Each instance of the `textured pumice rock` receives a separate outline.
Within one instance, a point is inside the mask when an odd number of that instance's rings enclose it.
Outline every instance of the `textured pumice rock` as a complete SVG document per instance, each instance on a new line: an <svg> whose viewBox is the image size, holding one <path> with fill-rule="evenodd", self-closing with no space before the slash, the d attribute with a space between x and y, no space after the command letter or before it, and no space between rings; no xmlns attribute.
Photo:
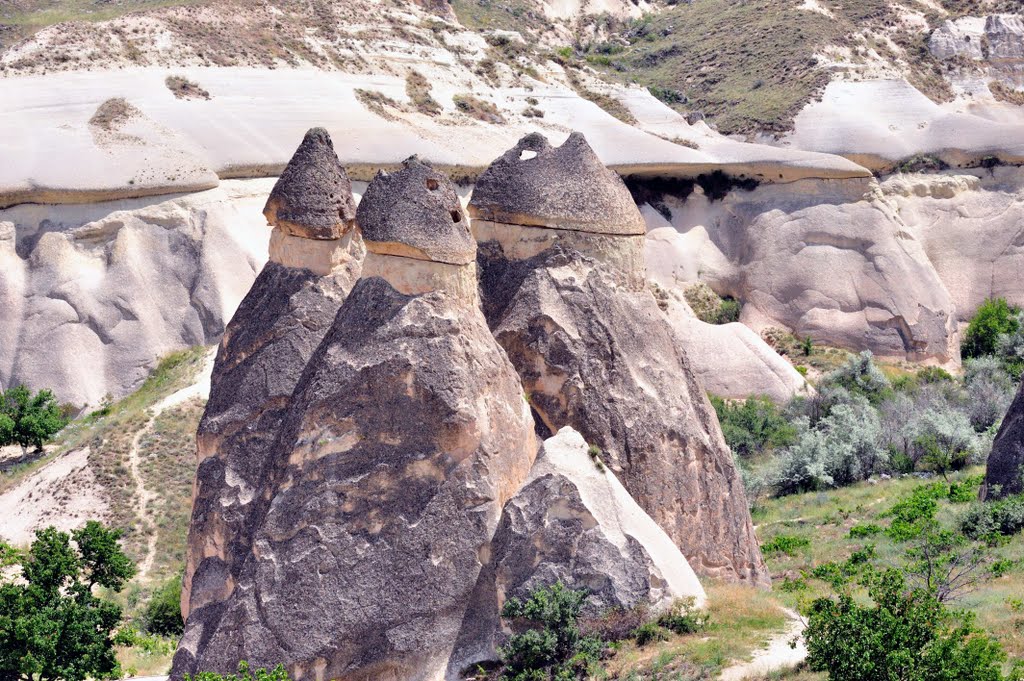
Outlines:
<svg viewBox="0 0 1024 681"><path fill-rule="evenodd" d="M524 136L515 146L493 162L475 183L470 209L472 218L504 223L537 226L566 230L623 235L642 235L646 232L644 221L635 208L628 190L617 174L604 166L581 133L575 132L559 147L552 147L543 135L535 133Z"/></svg>
<svg viewBox="0 0 1024 681"><path fill-rule="evenodd" d="M1024 493L1024 382L1004 418L988 458L986 475L982 489L982 499L998 499L1013 495Z"/></svg>
<svg viewBox="0 0 1024 681"><path fill-rule="evenodd" d="M535 413L552 433L569 425L605 452L605 460L635 499L674 540L698 574L768 585L769 579L754 534L741 481L703 388L697 382L682 348L646 286L643 269L625 269L626 258L603 259L567 241L555 241L532 257L520 257L538 248L532 243L526 252L517 252L513 237L481 241L479 256L484 311L492 330L520 374ZM607 209L610 215L634 214L635 219L643 219L623 185L623 205ZM560 180L552 169L547 181L553 186L568 184L587 185L587 176ZM487 201L474 195L469 207L479 214L478 202ZM610 241L616 238L596 225L592 228ZM579 169L567 164L560 172L570 176ZM628 250L632 236L618 237ZM501 188L492 188L491 195L502 196ZM508 153L497 162L508 164Z"/></svg>
<svg viewBox="0 0 1024 681"><path fill-rule="evenodd" d="M336 155L331 137L324 128L314 128L309 130L279 178L264 208L264 213L269 223L276 226L286 234L311 239L337 240L352 227L356 211L349 178Z"/></svg>
<svg viewBox="0 0 1024 681"><path fill-rule="evenodd" d="M412 156L403 162L402 169L394 173L380 172L367 188L357 212L357 220L369 252L458 265L471 264L475 257L475 245L469 225L454 187L447 176Z"/></svg>
<svg viewBox="0 0 1024 681"><path fill-rule="evenodd" d="M350 224L342 224L333 242L297 236L286 237L297 242L332 245L336 262L322 274L301 266L289 267L273 260L267 263L226 328L214 366L210 396L197 435L197 469L182 596L182 611L186 619L185 640L191 642L176 655L176 668L195 671L194 658L219 625L224 609L236 586L245 557L250 553L254 518L249 517L268 469L268 461L293 391L307 363L329 329L340 306L360 274L361 243ZM305 177L304 162L335 169L332 193L306 193L299 204L303 212L290 212L291 222L274 224L274 235L282 235L285 229L313 234L336 205L353 205L349 181L321 130L308 133L289 167L291 177ZM271 218L280 217L281 211L269 213Z"/></svg>
<svg viewBox="0 0 1024 681"><path fill-rule="evenodd" d="M490 559L483 569L460 634L460 642L449 666L449 678L477 662L495 659L503 634L499 613L507 597L526 597L533 589L560 581L569 588L589 590L584 614L599 615L612 608L630 609L641 604L658 611L678 599L691 598L696 607L703 606L706 595L689 563L665 532L645 513L608 468L590 456L587 443L580 434L568 427L546 440L522 489L506 505L490 548Z"/></svg>
<svg viewBox="0 0 1024 681"><path fill-rule="evenodd" d="M186 631L171 677L200 670L231 671L242 658L257 666L284 663L294 679L441 679L503 507L528 476L537 451L534 424L517 375L488 328L475 300L445 286L411 295L400 292L390 281L405 281L395 268L443 265L473 272L473 263L454 265L372 253L385 266L356 283L297 383L268 462L247 527L250 549L217 625L205 631ZM362 204L376 216L374 203L418 205L421 213L403 212L410 225L429 224L443 204L415 204L415 189L396 181L390 191L410 191L410 199L367 189ZM453 190L446 178L437 191ZM464 228L449 219L450 231ZM455 235L437 235L451 244Z"/></svg>

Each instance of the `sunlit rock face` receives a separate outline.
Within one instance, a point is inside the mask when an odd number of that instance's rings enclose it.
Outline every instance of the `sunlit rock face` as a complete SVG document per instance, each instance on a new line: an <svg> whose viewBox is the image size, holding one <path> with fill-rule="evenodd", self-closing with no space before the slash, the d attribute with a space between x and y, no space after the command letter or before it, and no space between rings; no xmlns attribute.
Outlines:
<svg viewBox="0 0 1024 681"><path fill-rule="evenodd" d="M581 135L572 135L567 150L555 153L540 136L528 136L483 174L468 210L476 217L521 221L508 229L494 221L495 239L479 231L482 303L492 331L519 372L536 417L553 433L569 425L604 452L605 460L639 504L673 539L698 574L767 585L769 580L754 534L741 481L707 398L691 370L685 353L644 283L645 273L617 254L614 239L620 239L622 253L633 248L631 231L642 230L643 219L620 180L597 167ZM532 186L535 169L552 196L573 196L563 217L546 200L524 201L518 188ZM539 225L553 234L546 244L533 238L521 248L518 236ZM582 247L561 235L572 232L582 241L594 234L605 240L601 249ZM547 225L584 226L586 231L552 229ZM582 206L600 206L600 212L587 214ZM609 225L602 227L601 215L609 215Z"/></svg>
<svg viewBox="0 0 1024 681"><path fill-rule="evenodd" d="M209 400L198 432L198 460L181 608L186 619L185 645L176 657L175 669L195 670L196 656L219 625L223 612L239 581L239 574L252 547L253 509L259 503L258 492L270 468L272 450L293 391L305 367L334 320L338 310L359 275L362 245L351 218L339 221L338 206L353 206L350 184L335 155L331 140L322 130L310 130L270 196L265 213L274 228L273 236L313 247L296 246L299 257L283 258L275 250L224 332L215 364ZM311 186L307 163L331 184ZM328 248L333 254L329 259L301 257L310 253L321 254ZM277 221L286 214L288 223Z"/></svg>
<svg viewBox="0 0 1024 681"><path fill-rule="evenodd" d="M295 679L435 679L443 676L505 502L517 492L528 475L537 451L533 420L514 369L491 334L474 296L466 296L461 281L474 272L474 246L461 215L457 221L447 200L431 201L429 191L455 195L450 182L441 176L435 189L420 181L433 175L414 160L392 175L380 175L368 188L356 217L374 262L350 292L302 372L281 366L296 381L268 455L245 526L249 549L237 555L241 567L217 621L185 632L172 677L199 670L231 671L241 658L259 666L284 662ZM415 225L438 227L427 242ZM416 206L416 210L389 214L386 206ZM456 269L441 276L432 265Z"/></svg>

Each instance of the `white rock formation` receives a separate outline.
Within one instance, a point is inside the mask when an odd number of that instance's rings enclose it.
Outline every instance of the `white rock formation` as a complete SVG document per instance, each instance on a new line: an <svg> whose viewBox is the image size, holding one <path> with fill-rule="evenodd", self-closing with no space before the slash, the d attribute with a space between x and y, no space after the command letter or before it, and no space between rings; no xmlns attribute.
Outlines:
<svg viewBox="0 0 1024 681"><path fill-rule="evenodd" d="M273 181L226 182L214 190L159 200L137 199L80 206L21 205L0 212L0 388L22 382L33 388L52 388L61 400L79 407L99 404L107 395L122 396L141 383L160 355L189 346L214 343L265 261L269 230L260 211Z"/></svg>

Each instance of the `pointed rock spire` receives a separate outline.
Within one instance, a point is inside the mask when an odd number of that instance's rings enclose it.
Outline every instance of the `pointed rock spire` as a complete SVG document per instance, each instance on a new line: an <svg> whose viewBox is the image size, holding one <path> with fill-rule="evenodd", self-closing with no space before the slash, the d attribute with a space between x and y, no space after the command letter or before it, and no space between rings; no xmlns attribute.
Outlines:
<svg viewBox="0 0 1024 681"><path fill-rule="evenodd" d="M263 211L269 223L289 235L308 239L329 240L338 239L351 228L356 212L350 181L335 152L329 132L322 128L313 128L308 131L274 187Z"/></svg>
<svg viewBox="0 0 1024 681"><path fill-rule="evenodd" d="M469 208L471 217L502 223L617 235L640 235L645 233L645 223L628 190L617 174L604 166L580 132L573 132L562 146L554 148L542 134L532 133L522 138L517 145L495 160L476 182Z"/></svg>
<svg viewBox="0 0 1024 681"><path fill-rule="evenodd" d="M359 205L356 220L368 250L377 254L395 255L436 262L458 265L473 263L475 259L476 245L454 186L447 176L413 156L403 162L402 169L394 173L379 172L367 189Z"/></svg>

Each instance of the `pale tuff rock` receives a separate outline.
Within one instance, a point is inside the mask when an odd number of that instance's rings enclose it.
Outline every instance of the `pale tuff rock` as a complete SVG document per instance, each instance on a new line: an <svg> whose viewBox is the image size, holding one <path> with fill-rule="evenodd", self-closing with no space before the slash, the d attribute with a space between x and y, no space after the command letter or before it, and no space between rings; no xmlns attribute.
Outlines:
<svg viewBox="0 0 1024 681"><path fill-rule="evenodd" d="M520 220L522 224L585 224L588 237L600 237L599 247L578 248L573 241L552 241L545 250L533 227L501 235L500 224L490 228L495 239L481 242L479 258L484 311L493 332L519 372L536 415L552 433L569 425L606 453L605 459L635 499L678 545L697 573L765 585L770 582L753 531L741 481L703 388L697 383L678 338L673 334L646 285L643 269L626 269L638 259L608 255L633 247L630 234L642 217L620 179L609 179L606 168L595 171L583 136L573 135L564 157L549 148L541 136L530 136L495 162L497 170L483 173L492 183L480 197L475 191L469 209L478 215ZM514 204L514 194L498 184L506 177L513 187L523 186L527 161L518 166L517 153L537 148L547 186L573 188L581 198L592 181L600 201L569 203L564 215L543 200L536 203L543 212L537 216L515 212L532 210L533 201ZM612 221L609 227L602 226L599 215L586 210L599 204ZM555 235L569 230L547 229Z"/></svg>
<svg viewBox="0 0 1024 681"><path fill-rule="evenodd" d="M294 679L436 679L444 673L504 503L519 490L530 471L537 449L534 426L518 377L488 329L475 301L441 282L436 289L410 295L399 291L389 282L402 280L397 268L447 267L472 274L472 241L467 265L456 265L368 252L368 263L379 269L365 273L341 306L325 337L303 370L293 366L268 367L268 376L281 372L297 382L290 398L277 402L284 415L276 438L267 443L266 466L248 495L254 501L244 524L246 541L236 544L234 586L215 619L185 631L172 677L201 670L231 671L242 658L257 666L285 663ZM363 201L377 228L385 223L375 206L415 204L419 186L400 182L369 187ZM415 230L417 217L404 209L407 231L391 231L387 240L401 247L424 244ZM464 226L449 219L448 228L432 233L437 243L458 244ZM217 545L221 537L211 527L206 540ZM447 181L428 191L451 191ZM427 288L426 277L413 277L418 287Z"/></svg>
<svg viewBox="0 0 1024 681"><path fill-rule="evenodd" d="M644 604L658 610L681 598L693 598L695 606L704 605L705 593L688 562L665 532L640 508L612 472L588 454L588 446L580 434L567 427L545 442L522 489L506 505L489 551L490 560L485 564L462 626L459 643L448 667L449 678L476 662L494 659L504 636L499 615L503 602L509 597L526 597L532 589L560 581L572 589L587 589L591 594L585 605L588 614L599 615L613 608L629 609Z"/></svg>
<svg viewBox="0 0 1024 681"><path fill-rule="evenodd" d="M404 161L402 169L394 173L380 172L368 186L357 211L357 222L369 251L380 254L393 255L454 265L464 265L474 262L475 246L469 225L454 187L446 175L413 157Z"/></svg>
<svg viewBox="0 0 1024 681"><path fill-rule="evenodd" d="M330 135L322 128L314 128L308 131L275 185L263 211L269 223L281 229L285 234L311 239L337 240L351 228L355 217L355 206L350 181L335 152Z"/></svg>
<svg viewBox="0 0 1024 681"><path fill-rule="evenodd" d="M552 147L543 135L536 132L523 137L518 144L493 162L477 180L469 207L473 218L502 223L540 226L555 229L622 235L643 235L646 227L627 189L617 174L604 166L580 132L574 132L559 148Z"/></svg>
<svg viewBox="0 0 1024 681"><path fill-rule="evenodd" d="M361 241L348 224L335 224L328 229L326 215L337 221L337 206L353 205L350 187L325 134L315 129L307 135L289 167L288 182L278 181L270 203L277 202L270 219L277 220L271 242L278 245L275 259L267 263L225 331L215 364L209 400L198 433L198 460L181 607L186 619L186 642L176 657L176 669L194 670L195 657L216 630L240 578L245 558L252 551L253 510L258 501L257 493L270 469L272 449L292 394L306 364L329 329L340 306L360 273ZM330 169L334 182L329 191L300 183L310 181L303 164ZM338 234L332 240L294 234ZM285 212L292 221L280 221Z"/></svg>
<svg viewBox="0 0 1024 681"><path fill-rule="evenodd" d="M763 185L752 191L734 191L718 202L693 193L682 203L669 201L673 213L669 232L663 217L649 214L654 233L647 243L651 278L677 285L703 280L721 295L729 294L743 301L742 321L756 330L777 325L822 344L859 350L868 349L882 357L955 363L958 357L957 305L930 261L926 246L899 209L896 197L883 195L875 183L837 184L805 180L783 187Z"/></svg>
<svg viewBox="0 0 1024 681"><path fill-rule="evenodd" d="M1024 382L1004 418L988 458L986 475L982 489L982 498L997 499L1024 493Z"/></svg>

